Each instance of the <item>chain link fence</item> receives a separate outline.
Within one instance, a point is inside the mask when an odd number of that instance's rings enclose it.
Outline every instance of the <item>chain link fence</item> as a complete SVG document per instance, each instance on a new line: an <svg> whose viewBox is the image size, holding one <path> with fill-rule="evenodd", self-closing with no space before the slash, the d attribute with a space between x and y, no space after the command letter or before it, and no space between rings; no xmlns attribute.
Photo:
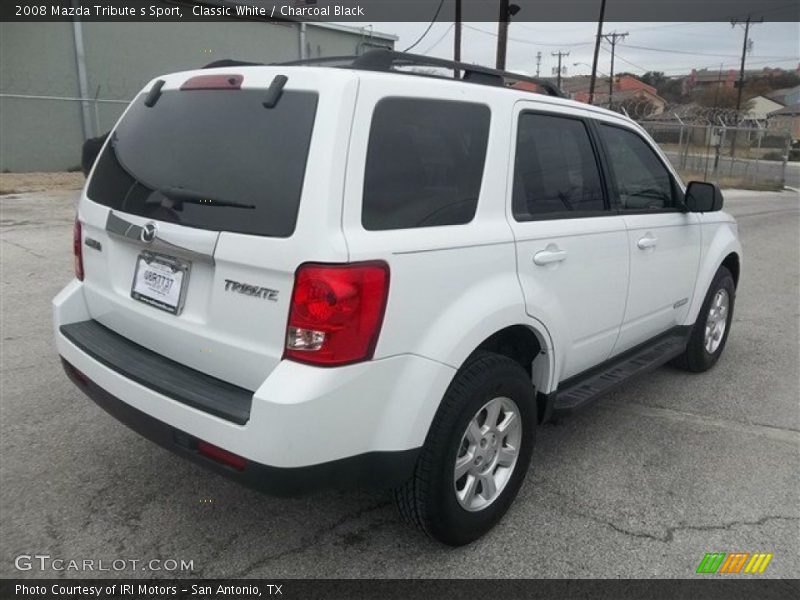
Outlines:
<svg viewBox="0 0 800 600"><path fill-rule="evenodd" d="M81 163L81 148L85 138L102 135L112 127L130 101L98 97L86 97L0 92L0 130L4 133L0 137L0 170L5 172L48 171L64 171L79 170Z"/></svg>
<svg viewBox="0 0 800 600"><path fill-rule="evenodd" d="M786 130L767 126L758 122L744 121L736 111L728 109L709 109L705 108L683 117L677 112L667 112L639 120L639 124L643 126L659 145L686 181L693 180L711 181L726 187L743 187L759 189L779 189L787 185L798 185L795 180L800 173L799 163L789 163L789 158L793 153L791 132Z"/></svg>

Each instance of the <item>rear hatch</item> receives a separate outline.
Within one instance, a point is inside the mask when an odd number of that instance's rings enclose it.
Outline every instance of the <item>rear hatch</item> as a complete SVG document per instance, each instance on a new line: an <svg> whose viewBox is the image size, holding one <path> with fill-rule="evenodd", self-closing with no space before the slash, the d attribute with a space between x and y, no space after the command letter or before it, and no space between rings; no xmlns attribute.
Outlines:
<svg viewBox="0 0 800 600"><path fill-rule="evenodd" d="M154 83L135 99L110 136L96 163L78 210L83 230L84 292L93 319L138 344L189 367L250 390L256 390L283 356L290 299L296 267L307 261L335 262L348 260L339 222L347 140L357 80L347 72L306 68L250 67L221 71L197 71L168 76Z"/></svg>

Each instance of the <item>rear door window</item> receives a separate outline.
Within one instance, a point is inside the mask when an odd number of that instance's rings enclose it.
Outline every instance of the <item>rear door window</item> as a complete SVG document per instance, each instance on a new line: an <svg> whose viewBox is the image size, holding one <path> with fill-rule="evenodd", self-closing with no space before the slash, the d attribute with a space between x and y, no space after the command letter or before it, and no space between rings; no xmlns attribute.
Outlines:
<svg viewBox="0 0 800 600"><path fill-rule="evenodd" d="M519 118L514 176L513 215L518 222L546 218L579 216L605 209L604 191L596 157L586 125L579 119L534 113L522 113Z"/></svg>
<svg viewBox="0 0 800 600"><path fill-rule="evenodd" d="M468 223L474 218L482 181L490 122L490 109L484 105L451 101L405 98L386 98L376 105L372 120L366 161L362 211L362 226L368 230L388 230Z"/></svg>
<svg viewBox="0 0 800 600"><path fill-rule="evenodd" d="M90 199L122 212L203 229L278 237L290 237L295 228L317 104L317 93L286 90L273 108L264 108L265 90L178 90L163 92L153 107L145 106L145 93L137 98L111 137L98 162L87 192Z"/></svg>

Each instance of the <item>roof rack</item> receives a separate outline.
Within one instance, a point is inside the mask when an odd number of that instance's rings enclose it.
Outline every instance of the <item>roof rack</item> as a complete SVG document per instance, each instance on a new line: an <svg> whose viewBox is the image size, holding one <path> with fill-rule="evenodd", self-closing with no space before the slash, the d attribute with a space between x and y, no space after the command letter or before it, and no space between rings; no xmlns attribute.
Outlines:
<svg viewBox="0 0 800 600"><path fill-rule="evenodd" d="M398 67L423 66L444 68L453 71L461 71L464 75L457 79L454 75L449 78L465 82L504 87L507 82L524 82L537 85L547 96L566 97L564 93L550 81L467 63L383 49L375 49L358 56L347 56L325 57L278 63L273 63L285 66L315 65L385 72L395 72ZM444 76L403 71L404 74L431 76L441 78L448 78Z"/></svg>

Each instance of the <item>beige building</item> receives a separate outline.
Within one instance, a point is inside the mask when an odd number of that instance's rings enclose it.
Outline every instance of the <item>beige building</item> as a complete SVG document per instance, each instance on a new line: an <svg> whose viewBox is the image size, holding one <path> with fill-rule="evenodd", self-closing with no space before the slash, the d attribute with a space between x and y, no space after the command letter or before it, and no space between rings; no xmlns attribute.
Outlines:
<svg viewBox="0 0 800 600"><path fill-rule="evenodd" d="M765 124L769 114L782 108L783 105L763 95L759 95L748 100L747 103L748 109L744 116L745 120L759 122Z"/></svg>
<svg viewBox="0 0 800 600"><path fill-rule="evenodd" d="M795 104L775 110L768 115L768 128L777 131L789 131L793 142L800 142L800 104Z"/></svg>

